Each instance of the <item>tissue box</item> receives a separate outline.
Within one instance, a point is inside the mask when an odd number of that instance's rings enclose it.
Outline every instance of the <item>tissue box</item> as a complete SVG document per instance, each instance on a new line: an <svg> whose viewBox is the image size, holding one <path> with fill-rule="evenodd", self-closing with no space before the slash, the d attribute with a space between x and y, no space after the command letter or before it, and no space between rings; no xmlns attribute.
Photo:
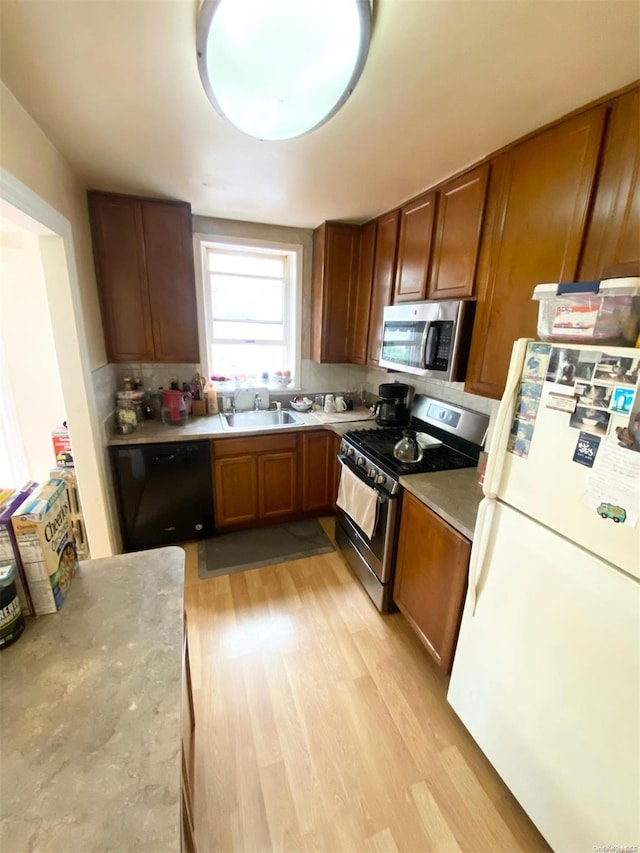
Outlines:
<svg viewBox="0 0 640 853"><path fill-rule="evenodd" d="M604 343L623 346L633 346L636 340L640 315L640 278L625 278L594 282L581 282L570 284L541 284L534 289L533 299L539 301L539 308L537 332L540 340L556 342L594 344Z"/></svg>

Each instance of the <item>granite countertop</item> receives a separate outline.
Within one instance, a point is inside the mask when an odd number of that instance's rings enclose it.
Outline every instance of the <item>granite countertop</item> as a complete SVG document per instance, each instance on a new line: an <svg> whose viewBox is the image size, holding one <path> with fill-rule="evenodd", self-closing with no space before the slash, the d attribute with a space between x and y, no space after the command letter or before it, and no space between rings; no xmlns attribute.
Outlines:
<svg viewBox="0 0 640 853"><path fill-rule="evenodd" d="M114 446L123 445L189 441L214 438L235 438L322 428L329 429L341 435L348 430L366 427L370 423L373 427L377 426L369 409L363 407L353 411L331 415L331 423L326 423L327 417L320 411L317 416L312 413L295 413L303 420L302 425L244 430L223 430L220 415L191 416L186 425L181 427L167 426L160 421L146 421L139 425L133 433L126 435L113 434L108 439L107 443ZM361 413L361 419L356 418Z"/></svg>
<svg viewBox="0 0 640 853"><path fill-rule="evenodd" d="M479 503L483 497L482 487L478 483L479 474L475 468L468 468L422 474L415 474L401 477L400 482L403 487L440 516L455 529L470 540L473 540L473 535Z"/></svg>
<svg viewBox="0 0 640 853"><path fill-rule="evenodd" d="M0 778L0 849L8 851L47 850L62 853L102 853L120 851L179 853L181 846L181 703L184 551L176 546L82 563L59 614L29 618L23 636L0 654L0 740L2 763Z"/></svg>

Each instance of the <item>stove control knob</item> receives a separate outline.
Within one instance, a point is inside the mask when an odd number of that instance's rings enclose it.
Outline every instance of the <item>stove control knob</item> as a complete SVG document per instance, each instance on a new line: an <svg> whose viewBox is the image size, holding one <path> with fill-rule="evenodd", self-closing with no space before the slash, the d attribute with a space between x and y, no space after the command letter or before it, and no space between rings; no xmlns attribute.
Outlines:
<svg viewBox="0 0 640 853"><path fill-rule="evenodd" d="M357 456L359 457L355 457L355 464L359 467L365 467L366 463L365 459L361 456Z"/></svg>
<svg viewBox="0 0 640 853"><path fill-rule="evenodd" d="M345 451L348 458L355 456L355 452L353 448L348 446L347 446Z"/></svg>
<svg viewBox="0 0 640 853"><path fill-rule="evenodd" d="M376 472L374 468L369 468L367 471L367 477L370 479L374 479L376 475Z"/></svg>
<svg viewBox="0 0 640 853"><path fill-rule="evenodd" d="M378 473L375 477L374 482L377 484L381 485L386 483L386 476L383 474Z"/></svg>

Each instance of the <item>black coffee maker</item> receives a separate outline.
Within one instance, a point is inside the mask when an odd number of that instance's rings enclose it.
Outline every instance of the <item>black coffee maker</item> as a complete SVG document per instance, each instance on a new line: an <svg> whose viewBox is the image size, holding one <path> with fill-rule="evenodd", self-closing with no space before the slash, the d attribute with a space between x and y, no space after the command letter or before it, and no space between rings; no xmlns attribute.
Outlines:
<svg viewBox="0 0 640 853"><path fill-rule="evenodd" d="M410 421L410 412L409 408L410 398L414 389L409 385L397 382L381 384L378 389L379 399L375 402L374 411L378 425L388 427L399 427L406 426Z"/></svg>

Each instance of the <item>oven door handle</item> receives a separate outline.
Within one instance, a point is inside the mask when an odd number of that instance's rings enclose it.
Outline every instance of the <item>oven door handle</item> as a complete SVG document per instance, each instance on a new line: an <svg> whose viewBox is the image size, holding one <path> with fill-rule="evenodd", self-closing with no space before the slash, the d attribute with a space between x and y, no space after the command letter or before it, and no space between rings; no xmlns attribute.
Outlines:
<svg viewBox="0 0 640 853"><path fill-rule="evenodd" d="M346 459L339 454L337 458L341 466L345 467L357 476L363 482L377 493L377 497L378 503L382 503L391 500L392 497L372 483L365 479L358 473L358 469L353 467L347 463Z"/></svg>

